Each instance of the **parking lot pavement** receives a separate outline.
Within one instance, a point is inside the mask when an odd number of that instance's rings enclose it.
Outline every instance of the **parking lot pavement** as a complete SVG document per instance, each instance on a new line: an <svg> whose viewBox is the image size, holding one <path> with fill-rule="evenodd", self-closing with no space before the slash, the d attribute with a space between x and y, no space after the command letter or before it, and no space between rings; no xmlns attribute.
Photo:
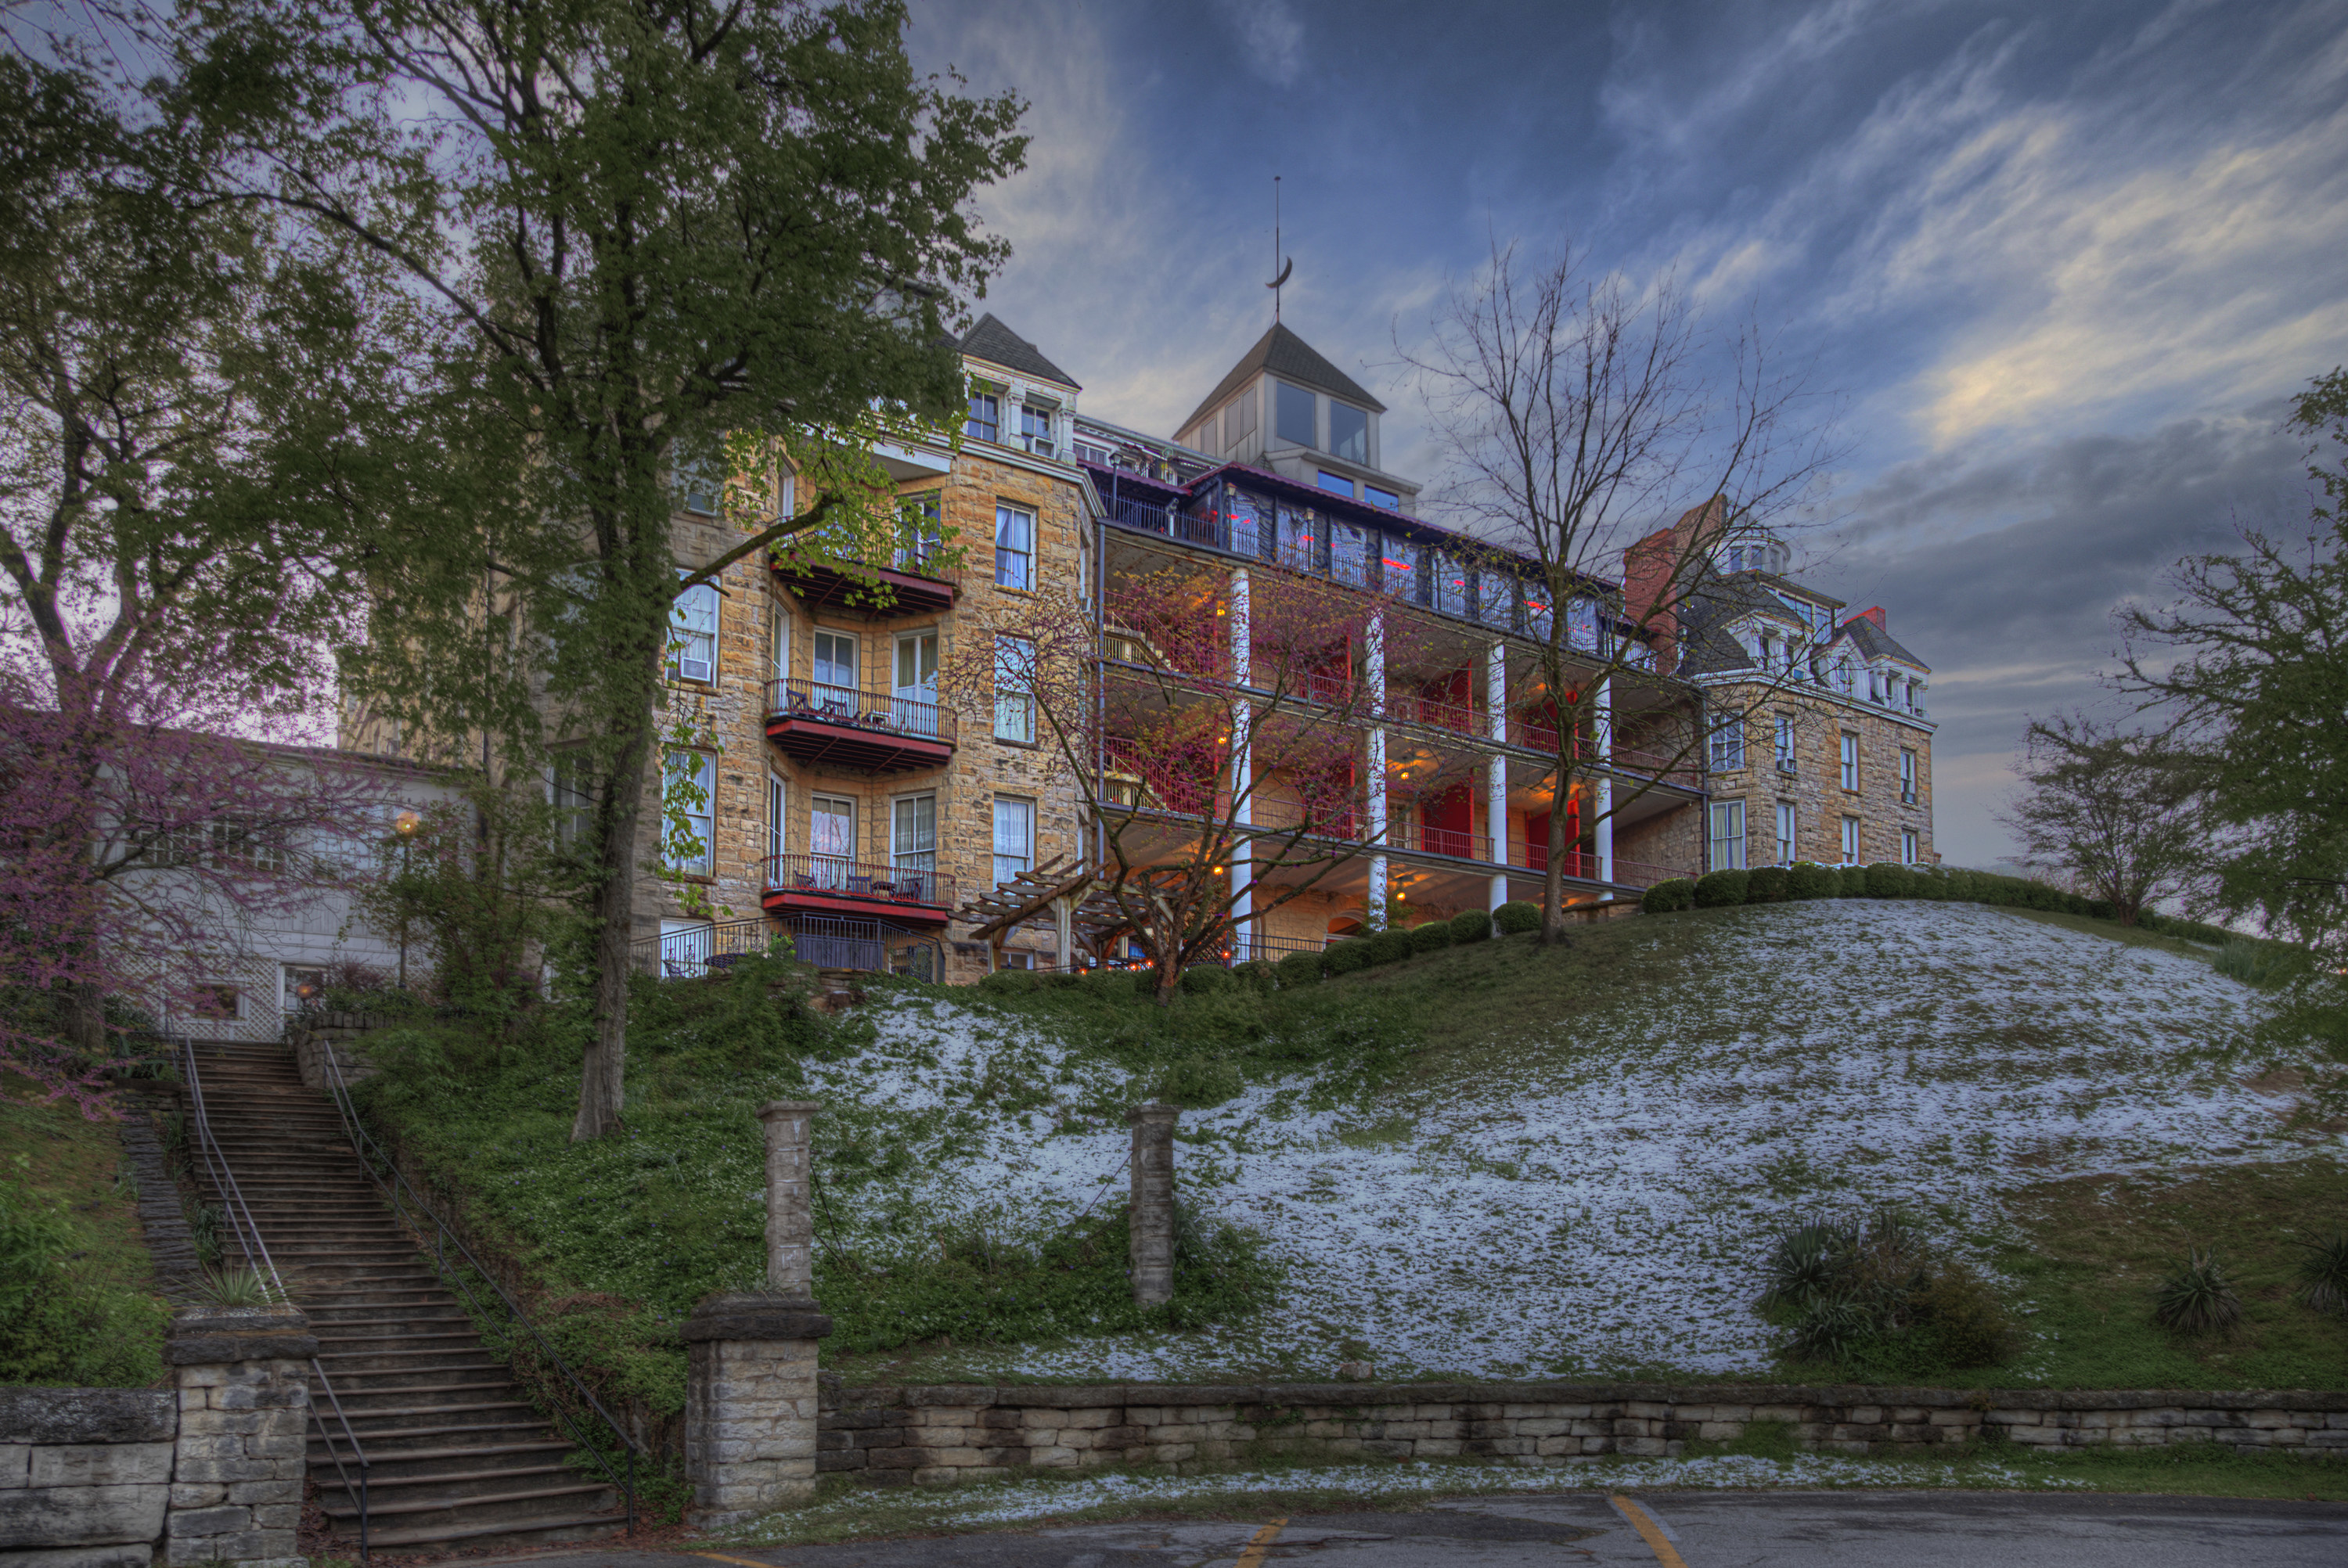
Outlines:
<svg viewBox="0 0 2348 1568"><path fill-rule="evenodd" d="M1869 1568L1929 1561L1933 1568L2189 1568L2254 1562L2260 1568L2340 1568L2348 1563L2348 1504L2125 1495L1838 1491L1833 1492L1658 1492L1613 1497L1589 1492L1460 1499L1407 1513L1338 1513L1210 1521L1133 1521L1050 1529L784 1548L672 1548L659 1552L586 1550L500 1560L534 1568L1264 1568L1280 1563L1338 1568L1519 1568L1591 1564L1612 1568Z"/></svg>

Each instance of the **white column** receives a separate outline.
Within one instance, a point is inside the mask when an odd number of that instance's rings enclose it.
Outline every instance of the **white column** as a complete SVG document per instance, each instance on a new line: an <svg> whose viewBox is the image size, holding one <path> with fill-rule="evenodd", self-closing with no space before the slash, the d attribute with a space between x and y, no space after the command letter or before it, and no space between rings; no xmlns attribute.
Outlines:
<svg viewBox="0 0 2348 1568"><path fill-rule="evenodd" d="M1385 671L1383 614L1373 614L1366 632L1364 680L1369 694L1372 720L1367 746L1367 836L1372 845L1365 894L1365 926L1373 930L1384 927L1389 863L1385 849L1388 826L1387 796L1387 733L1383 722L1385 711Z"/></svg>
<svg viewBox="0 0 2348 1568"><path fill-rule="evenodd" d="M1488 757L1487 804L1488 828L1492 845L1492 862L1500 868L1490 877L1488 892L1488 907L1496 909L1509 897L1508 761L1497 749ZM1497 639L1488 650L1485 663L1485 705L1488 735L1505 743L1509 733L1507 646Z"/></svg>
<svg viewBox="0 0 2348 1568"><path fill-rule="evenodd" d="M1601 773L1594 780L1593 841L1600 881L1614 881L1612 775ZM1611 765L1612 733L1610 680L1600 682L1593 695L1593 755L1599 762Z"/></svg>
<svg viewBox="0 0 2348 1568"><path fill-rule="evenodd" d="M1230 866L1236 960L1243 961L1253 956L1251 843L1245 834L1252 820L1251 779L1251 709L1244 694L1235 694L1231 710L1232 736L1231 779L1234 825L1241 830L1232 846ZM1230 642L1234 682L1244 687L1251 681L1251 607L1250 573L1242 567L1232 572Z"/></svg>

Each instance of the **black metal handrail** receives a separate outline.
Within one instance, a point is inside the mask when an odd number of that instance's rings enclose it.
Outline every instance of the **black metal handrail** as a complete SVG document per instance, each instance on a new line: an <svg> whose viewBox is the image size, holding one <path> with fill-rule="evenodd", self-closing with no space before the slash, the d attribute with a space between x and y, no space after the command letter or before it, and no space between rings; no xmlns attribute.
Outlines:
<svg viewBox="0 0 2348 1568"><path fill-rule="evenodd" d="M451 1266L447 1255L451 1245L467 1266L494 1292L510 1324L527 1333L575 1393L602 1420L626 1456L623 1471L615 1471L609 1458L569 1409L557 1400L544 1400L575 1443L592 1457L609 1482L625 1492L626 1532L633 1536L636 1524L635 1460L639 1450L624 1427L602 1405L530 1320L521 1307L438 1214L427 1204L386 1151L368 1133L358 1117L331 1042L320 1054L328 1090L361 1163L402 1223L421 1233L409 1210L431 1223L434 1263L440 1276L459 1292L476 1320L490 1317L462 1272Z"/></svg>
<svg viewBox="0 0 2348 1568"><path fill-rule="evenodd" d="M210 1128L193 1039L182 1037L180 1067L190 1105L190 1125L249 1267L258 1259L259 1269L280 1302L290 1304L291 1295L277 1270L225 1157ZM369 1460L348 1422L320 1359L314 1356L308 1361L313 1376L331 1404L359 1471L359 1485L354 1491L332 1432L314 1401L308 1407L346 1494L358 1501L361 1563L370 1563L367 1478Z"/></svg>

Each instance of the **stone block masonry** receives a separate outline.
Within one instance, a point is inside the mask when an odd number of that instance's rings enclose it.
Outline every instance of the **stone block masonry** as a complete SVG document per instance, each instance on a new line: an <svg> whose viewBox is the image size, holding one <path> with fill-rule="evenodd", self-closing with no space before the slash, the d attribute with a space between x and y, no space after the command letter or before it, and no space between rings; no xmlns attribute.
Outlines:
<svg viewBox="0 0 2348 1568"><path fill-rule="evenodd" d="M1756 1422L1782 1423L1800 1449L1856 1455L1928 1455L1991 1435L2038 1448L2211 1441L2240 1450L2271 1450L2348 1459L2348 1392L2258 1392L1967 1390L1838 1386L1680 1386L1618 1383L994 1386L941 1385L845 1389L827 1376L819 1417L818 1470L877 1484L948 1484L1045 1470L1161 1466L1201 1469L1267 1454L1327 1460L1480 1458L1529 1466L1558 1465L1605 1456L1673 1457L1693 1442L1736 1441Z"/></svg>

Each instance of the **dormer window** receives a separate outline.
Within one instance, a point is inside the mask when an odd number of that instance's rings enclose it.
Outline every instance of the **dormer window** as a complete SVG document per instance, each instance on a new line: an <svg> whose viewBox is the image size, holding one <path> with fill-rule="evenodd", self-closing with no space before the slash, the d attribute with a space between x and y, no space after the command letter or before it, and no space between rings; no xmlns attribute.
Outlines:
<svg viewBox="0 0 2348 1568"><path fill-rule="evenodd" d="M965 436L968 439L998 442L1000 427L1000 402L998 395L994 390L973 390L969 400L969 414L965 423Z"/></svg>
<svg viewBox="0 0 2348 1568"><path fill-rule="evenodd" d="M1311 447L1317 446L1316 395L1307 388L1279 381L1276 384L1276 435L1281 443Z"/></svg>
<svg viewBox="0 0 2348 1568"><path fill-rule="evenodd" d="M1329 403L1329 439L1328 451L1343 459L1366 465L1368 461L1368 416L1366 411L1332 399Z"/></svg>
<svg viewBox="0 0 2348 1568"><path fill-rule="evenodd" d="M1030 451L1039 456L1051 456L1057 455L1053 432L1054 408L1023 405L1020 410L1022 444Z"/></svg>

